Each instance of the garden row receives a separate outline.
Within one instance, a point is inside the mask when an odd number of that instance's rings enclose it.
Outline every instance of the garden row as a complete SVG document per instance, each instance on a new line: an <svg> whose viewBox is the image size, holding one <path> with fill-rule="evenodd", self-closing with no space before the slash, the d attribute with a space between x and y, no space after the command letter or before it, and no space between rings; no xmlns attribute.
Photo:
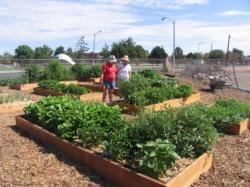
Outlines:
<svg viewBox="0 0 250 187"><path fill-rule="evenodd" d="M190 158L194 159L199 158L193 163L198 162L199 173L186 171L190 176L178 175L176 179L168 181L167 185L190 185L201 173L206 171L211 165L211 155L207 153L216 142L218 138L218 133L230 133L230 130L233 126L250 117L250 104L242 103L235 100L218 100L210 107L200 104L193 105L176 109L167 109L160 111L142 112L138 114L134 120L126 121L122 116L119 107L110 107L103 103L83 102L67 96L49 97L45 98L40 101L25 108L25 115L17 118L17 125L42 139L46 142L54 145L71 156L75 159L84 163L115 183L122 186L165 186L166 184L157 179L167 177L167 170L174 166L175 162L182 158ZM190 165L187 169L196 170L195 166ZM96 154L88 149L98 150L98 154ZM138 171L151 177L133 172ZM62 140L56 136L58 136L68 141ZM79 145L84 148L78 148Z"/></svg>

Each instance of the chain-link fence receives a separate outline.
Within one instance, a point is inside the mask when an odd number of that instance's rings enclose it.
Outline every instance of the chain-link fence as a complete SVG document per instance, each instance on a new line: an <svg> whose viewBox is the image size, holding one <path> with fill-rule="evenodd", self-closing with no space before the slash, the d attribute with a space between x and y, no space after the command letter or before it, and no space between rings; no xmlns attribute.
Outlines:
<svg viewBox="0 0 250 187"><path fill-rule="evenodd" d="M172 70L171 68L172 73L179 74L179 75L197 79L203 81L204 83L208 83L209 77L210 76L217 77L225 81L226 85L245 90L249 90L250 92L250 60L230 60L230 61L214 59L197 59L193 60L186 59L182 60L177 60L175 64L174 69L171 61L172 66Z"/></svg>

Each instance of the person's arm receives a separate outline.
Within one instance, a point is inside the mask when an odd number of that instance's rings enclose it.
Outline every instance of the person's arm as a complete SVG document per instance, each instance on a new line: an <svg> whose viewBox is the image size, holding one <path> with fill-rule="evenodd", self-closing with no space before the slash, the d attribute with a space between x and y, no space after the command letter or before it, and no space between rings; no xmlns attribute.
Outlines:
<svg viewBox="0 0 250 187"><path fill-rule="evenodd" d="M104 73L105 67L105 63L102 67L102 71L100 77L100 84L103 84Z"/></svg>

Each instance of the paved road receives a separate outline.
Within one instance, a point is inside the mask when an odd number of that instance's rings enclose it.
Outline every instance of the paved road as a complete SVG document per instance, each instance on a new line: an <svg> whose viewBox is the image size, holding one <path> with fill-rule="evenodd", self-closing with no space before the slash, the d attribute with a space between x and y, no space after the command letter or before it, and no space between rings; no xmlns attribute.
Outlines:
<svg viewBox="0 0 250 187"><path fill-rule="evenodd" d="M0 71L0 78L16 77L18 77L22 75L23 73L23 71L19 70L15 71Z"/></svg>

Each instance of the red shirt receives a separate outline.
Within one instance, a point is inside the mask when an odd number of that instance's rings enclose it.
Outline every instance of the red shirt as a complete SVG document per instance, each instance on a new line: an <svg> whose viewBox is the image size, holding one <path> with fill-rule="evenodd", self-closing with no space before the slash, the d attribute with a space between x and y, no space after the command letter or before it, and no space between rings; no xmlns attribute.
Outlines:
<svg viewBox="0 0 250 187"><path fill-rule="evenodd" d="M103 76L103 80L106 81L112 82L113 81L116 79L116 74L118 70L117 69L115 64L109 63L105 63L102 67Z"/></svg>

